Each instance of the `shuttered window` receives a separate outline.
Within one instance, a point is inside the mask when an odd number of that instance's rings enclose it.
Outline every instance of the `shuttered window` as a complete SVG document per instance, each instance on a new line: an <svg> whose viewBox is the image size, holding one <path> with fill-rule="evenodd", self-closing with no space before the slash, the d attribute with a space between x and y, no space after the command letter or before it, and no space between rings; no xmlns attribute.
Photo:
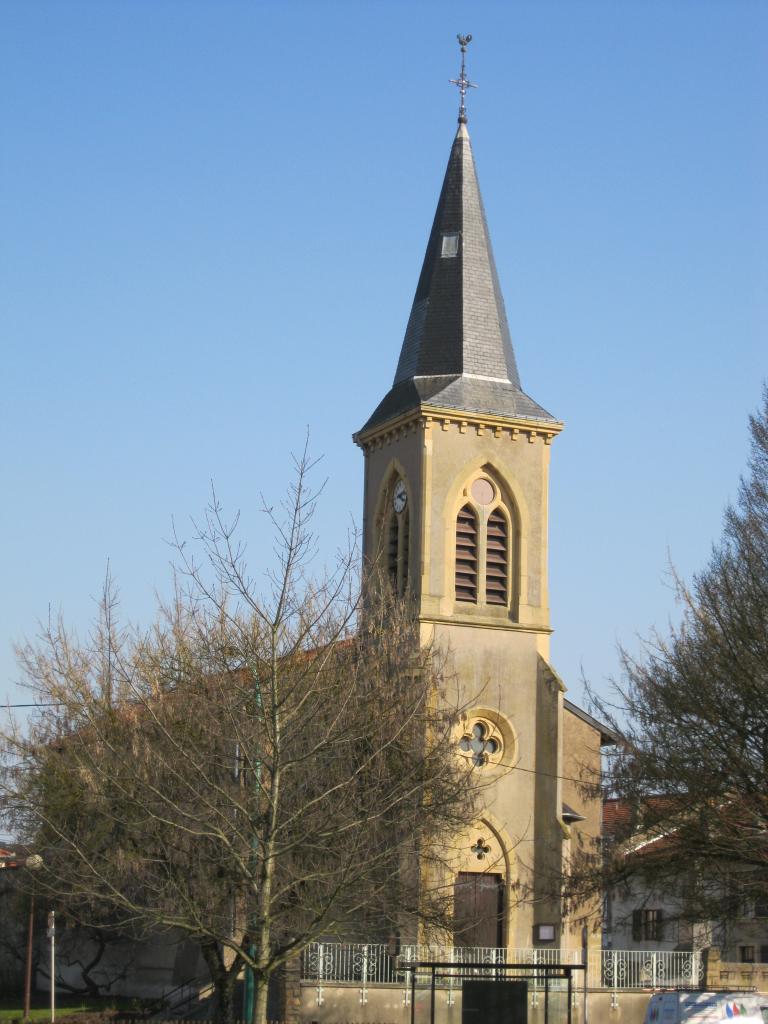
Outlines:
<svg viewBox="0 0 768 1024"><path fill-rule="evenodd" d="M388 538L387 547L387 570L393 589L397 592L398 568L398 520L395 514L391 512L389 520Z"/></svg>
<svg viewBox="0 0 768 1024"><path fill-rule="evenodd" d="M633 941L661 941L663 937L663 915L661 909L638 909L633 911L632 918L632 935Z"/></svg>
<svg viewBox="0 0 768 1024"><path fill-rule="evenodd" d="M403 596L408 588L409 578L410 538L410 512L402 480L396 478L394 487L389 491L387 504L389 509L384 525L384 562L386 573L393 591L397 596Z"/></svg>
<svg viewBox="0 0 768 1024"><path fill-rule="evenodd" d="M458 514L456 525L456 565L455 578L456 600L477 603L477 549L478 541L477 518L472 508L467 505L462 508Z"/></svg>
<svg viewBox="0 0 768 1024"><path fill-rule="evenodd" d="M488 518L487 529L486 578L486 603L506 605L508 594L508 530L506 518L500 510L496 509Z"/></svg>
<svg viewBox="0 0 768 1024"><path fill-rule="evenodd" d="M400 556L402 560L402 568L400 586L400 595L404 594L408 585L409 563L409 539L410 535L409 522L409 510L407 506L402 515L400 527L402 531L402 543Z"/></svg>

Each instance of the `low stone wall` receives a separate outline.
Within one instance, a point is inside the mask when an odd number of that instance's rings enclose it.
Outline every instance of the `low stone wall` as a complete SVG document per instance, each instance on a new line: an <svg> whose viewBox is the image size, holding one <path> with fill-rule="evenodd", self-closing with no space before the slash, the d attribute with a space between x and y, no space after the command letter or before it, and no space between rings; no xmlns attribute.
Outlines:
<svg viewBox="0 0 768 1024"><path fill-rule="evenodd" d="M742 963L722 960L720 950L714 947L707 950L705 956L706 984L708 988L720 989L724 988L737 989L754 989L762 993L768 993L768 964L756 963Z"/></svg>
<svg viewBox="0 0 768 1024"><path fill-rule="evenodd" d="M301 1024L411 1024L412 1012L409 993L400 985L383 985L369 986L364 993L360 986L350 983L325 983L320 993L315 983L301 982ZM584 1017L584 991L577 991L572 1006L572 1024L642 1024L651 992L634 990L620 991L595 990L587 993L587 1021ZM435 1024L461 1024L461 992L459 986L451 992L439 988L435 995ZM549 1024L564 1024L567 1020L567 994L550 992ZM430 990L418 989L416 995L414 1020L419 1024L430 1024ZM544 994L529 993L529 1024L544 1024Z"/></svg>

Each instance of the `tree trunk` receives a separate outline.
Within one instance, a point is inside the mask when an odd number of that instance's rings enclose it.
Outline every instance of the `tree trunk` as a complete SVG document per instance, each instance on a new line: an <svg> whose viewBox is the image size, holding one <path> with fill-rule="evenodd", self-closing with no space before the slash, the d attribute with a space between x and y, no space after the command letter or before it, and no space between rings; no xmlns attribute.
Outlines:
<svg viewBox="0 0 768 1024"><path fill-rule="evenodd" d="M266 1024L267 1019L269 981L269 976L254 972L254 1014L252 1024Z"/></svg>
<svg viewBox="0 0 768 1024"><path fill-rule="evenodd" d="M208 967L211 979L215 989L217 1004L215 1018L216 1024L234 1024L235 1019L234 1006L234 988L240 965L239 956L229 970L225 967L221 949L217 943L206 942L201 944L201 951Z"/></svg>
<svg viewBox="0 0 768 1024"><path fill-rule="evenodd" d="M234 1006L234 992L235 974L225 971L220 974L215 983L217 998L216 1024L234 1024L235 1019Z"/></svg>

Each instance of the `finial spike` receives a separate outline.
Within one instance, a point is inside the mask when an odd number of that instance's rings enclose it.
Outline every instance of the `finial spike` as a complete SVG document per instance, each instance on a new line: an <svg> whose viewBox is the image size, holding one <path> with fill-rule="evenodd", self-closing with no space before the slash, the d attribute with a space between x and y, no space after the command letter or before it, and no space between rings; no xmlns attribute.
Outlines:
<svg viewBox="0 0 768 1024"><path fill-rule="evenodd" d="M461 52L461 68L459 78L449 81L458 87L460 94L460 103L458 120L459 124L467 124L467 118L465 102L466 93L469 88L477 88L476 84L470 81L466 73L465 60L465 56L468 44L472 41L472 34L463 35L459 34L457 36Z"/></svg>

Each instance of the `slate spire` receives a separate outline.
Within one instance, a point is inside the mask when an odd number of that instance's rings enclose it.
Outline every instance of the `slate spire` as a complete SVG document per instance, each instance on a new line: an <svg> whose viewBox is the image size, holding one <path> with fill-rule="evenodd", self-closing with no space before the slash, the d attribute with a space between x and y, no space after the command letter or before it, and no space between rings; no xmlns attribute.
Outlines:
<svg viewBox="0 0 768 1024"><path fill-rule="evenodd" d="M393 386L364 427L363 432L421 405L520 419L555 419L522 391L465 120L461 119L454 139L402 347Z"/></svg>
<svg viewBox="0 0 768 1024"><path fill-rule="evenodd" d="M463 374L509 381L519 388L520 384L475 169L469 136L465 123L460 123L452 148L407 328L395 379L395 385L411 376L428 376L436 374Z"/></svg>

